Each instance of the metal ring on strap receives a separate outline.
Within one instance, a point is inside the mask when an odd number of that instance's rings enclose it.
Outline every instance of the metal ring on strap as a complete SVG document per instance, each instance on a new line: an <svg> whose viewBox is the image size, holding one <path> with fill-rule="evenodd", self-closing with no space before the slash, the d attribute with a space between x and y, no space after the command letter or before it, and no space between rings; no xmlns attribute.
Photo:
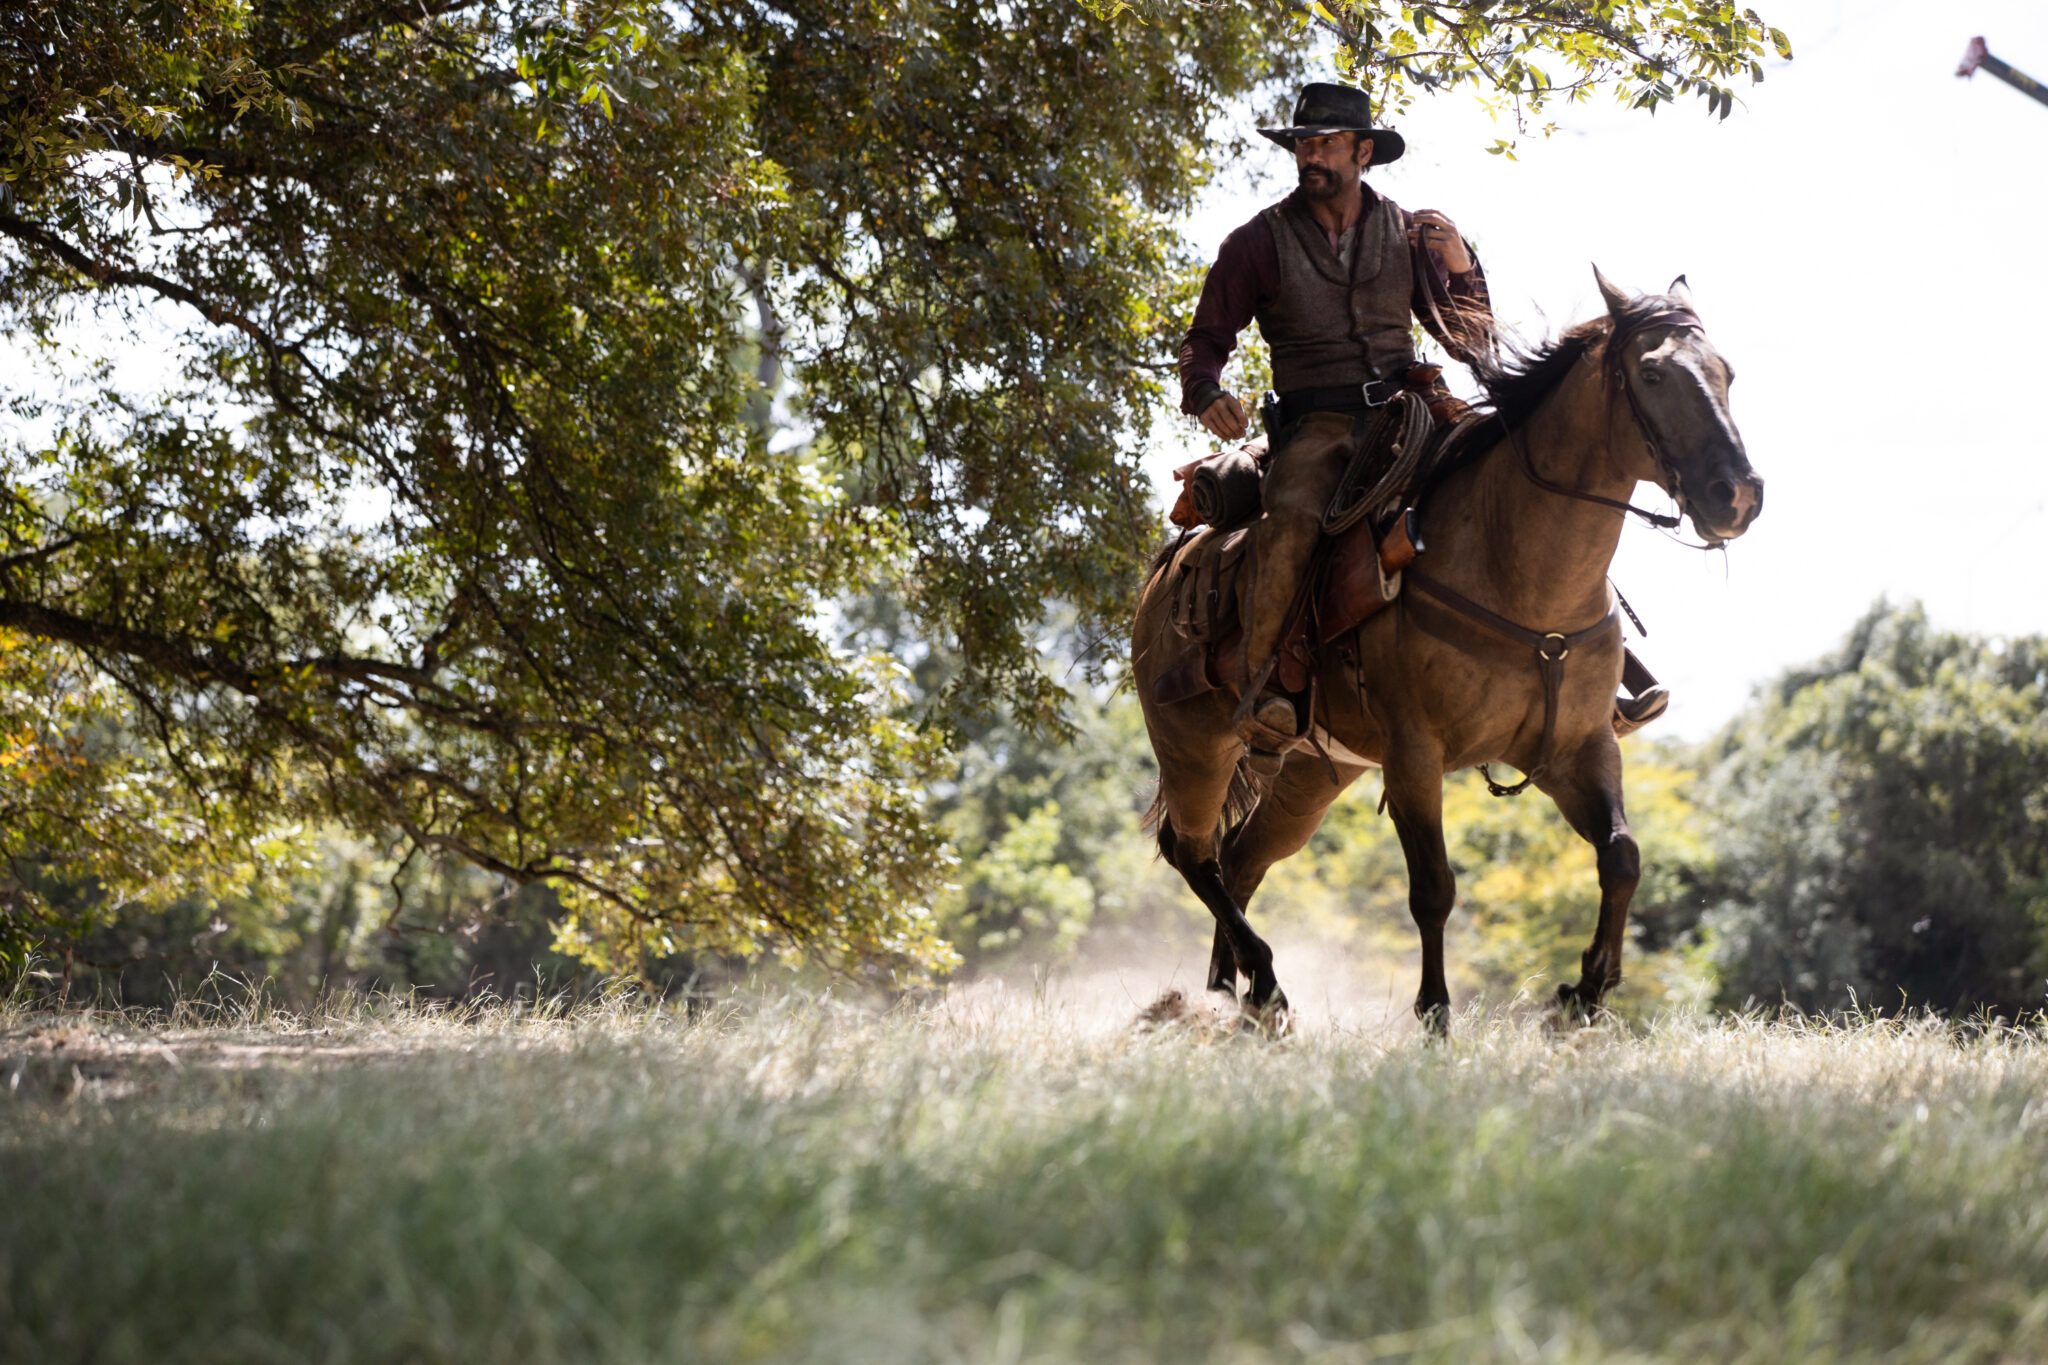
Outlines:
<svg viewBox="0 0 2048 1365"><path fill-rule="evenodd" d="M1612 606L1598 622L1568 634L1556 631L1537 633L1483 606L1411 565L1405 572L1407 579L1426 595L1443 606L1499 636L1529 648L1534 652L1543 695L1544 715L1535 762L1526 770L1524 780L1511 786L1496 782L1486 764L1478 765L1490 793L1496 797L1518 795L1542 777L1552 761L1565 660L1577 646L1591 642L1610 629L1619 629L1621 617L1619 605ZM1417 624L1427 631L1429 627L1418 619Z"/></svg>

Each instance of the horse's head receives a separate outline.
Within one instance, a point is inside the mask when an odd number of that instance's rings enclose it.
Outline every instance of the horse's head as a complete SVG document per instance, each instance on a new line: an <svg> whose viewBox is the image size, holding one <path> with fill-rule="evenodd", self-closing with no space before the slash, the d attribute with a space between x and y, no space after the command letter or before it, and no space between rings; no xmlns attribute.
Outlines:
<svg viewBox="0 0 2048 1365"><path fill-rule="evenodd" d="M1623 443L1641 463L1636 475L1660 484L1681 506L1704 541L1716 544L1742 535L1762 509L1763 482L1751 466L1729 410L1728 391L1734 373L1698 324L1682 276L1667 294L1632 297L1612 284L1595 266L1595 275L1613 322L1605 360L1621 409L1632 416L1643 440Z"/></svg>

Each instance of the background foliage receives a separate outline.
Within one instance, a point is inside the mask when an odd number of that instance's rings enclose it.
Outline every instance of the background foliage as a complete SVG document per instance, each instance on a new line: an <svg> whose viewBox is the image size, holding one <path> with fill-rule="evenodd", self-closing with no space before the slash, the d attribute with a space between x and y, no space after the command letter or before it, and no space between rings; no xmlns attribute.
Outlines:
<svg viewBox="0 0 2048 1365"><path fill-rule="evenodd" d="M1834 653L1773 683L1712 742L1628 743L1629 812L1645 857L1620 1008L1638 1014L1703 1003L1825 1012L1919 1007L2024 1017L2048 1003L2043 681L2048 640L1984 640L1932 629L1918 608L1877 605ZM564 908L539 886L522 893L457 861L401 863L397 851L326 829L276 847L262 879L113 909L86 888L50 886L80 992L114 989L133 1002L165 998L214 969L273 981L287 1000L343 985L512 994L596 985L587 968L549 949ZM1133 697L1051 666L1047 677L1071 688L1072 739L1033 731L1004 714L972 725L950 775L932 785L932 816L951 850L934 924L972 972L1071 967L1155 950L1161 934L1204 933L1207 918L1136 825L1154 773ZM1574 973L1598 911L1592 854L1542 799L1493 800L1470 773L1447 786L1445 828L1460 887L1449 953L1462 992L1539 998ZM1252 911L1276 942L1316 943L1352 962L1400 960L1414 949L1401 855L1370 775L1342 798L1306 849L1272 871ZM884 598L848 615L847 627L862 648L910 649L907 708L958 665L889 631L902 609ZM734 961L685 953L634 962L647 981L669 988L731 975Z"/></svg>
<svg viewBox="0 0 2048 1365"><path fill-rule="evenodd" d="M593 968L666 981L767 950L898 972L1064 957L1190 911L1132 823L1148 774L1134 709L1104 659L1157 521L1138 467L1199 267L1172 226L1231 146L1224 115L1274 104L1323 56L1395 109L1429 91L1474 89L1520 119L1604 87L1644 109L1698 96L1722 113L1785 35L1727 4L1309 5L1278 26L1253 10L1158 3L1117 17L1050 0L986 11L900 0L855 4L251 3L29 2L0 15L0 326L35 374L10 382L0 452L0 952L118 969L123 993L215 963L297 984L574 982ZM1782 680L1712 746L1636 750L1632 799L1651 868L1637 912L1643 998L1713 988L1721 1001L2038 1009L2047 968L2038 640L1974 641L1880 608L1834 658ZM1590 859L1540 803L1496 804L1455 783L1449 801L1472 984L1500 992L1569 970L1592 915ZM1395 851L1363 788L1270 884L1261 907L1358 944L1406 943Z"/></svg>
<svg viewBox="0 0 2048 1365"><path fill-rule="evenodd" d="M1788 1001L1807 1009L1928 1007L1962 1013L1986 1009L2012 1017L2048 1007L2048 638L1985 639L1935 630L1919 608L1878 605L1858 624L1838 651L1764 689L1754 707L1701 757L1711 768L1700 802L1712 810L1720 864L1702 926L1724 1004Z"/></svg>
<svg viewBox="0 0 2048 1365"><path fill-rule="evenodd" d="M1762 82L1766 56L1793 57L1790 38L1751 9L1720 0L1489 0L1485 3L1389 3L1385 0L1298 0L1284 9L1301 41L1315 35L1330 43L1338 77L1371 90L1377 111L1390 119L1422 96L1467 91L1524 132L1553 101L1582 102L1604 89L1628 106L1652 113L1683 98L1701 99L1724 120L1735 108L1737 82ZM1189 0L1089 0L1104 14L1173 15ZM1514 139L1498 139L1489 150L1513 158Z"/></svg>

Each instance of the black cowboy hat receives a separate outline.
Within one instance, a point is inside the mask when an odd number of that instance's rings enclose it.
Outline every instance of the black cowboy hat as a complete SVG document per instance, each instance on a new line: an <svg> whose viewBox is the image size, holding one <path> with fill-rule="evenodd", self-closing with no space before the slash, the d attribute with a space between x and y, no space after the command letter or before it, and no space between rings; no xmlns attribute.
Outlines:
<svg viewBox="0 0 2048 1365"><path fill-rule="evenodd" d="M1296 139L1349 131L1368 136L1375 142L1370 164L1383 165L1399 159L1405 151L1405 141L1399 133L1371 125L1372 110L1369 95L1361 89L1332 83L1311 83L1302 88L1295 107L1293 126L1278 128L1262 128L1257 131L1273 142L1291 148Z"/></svg>

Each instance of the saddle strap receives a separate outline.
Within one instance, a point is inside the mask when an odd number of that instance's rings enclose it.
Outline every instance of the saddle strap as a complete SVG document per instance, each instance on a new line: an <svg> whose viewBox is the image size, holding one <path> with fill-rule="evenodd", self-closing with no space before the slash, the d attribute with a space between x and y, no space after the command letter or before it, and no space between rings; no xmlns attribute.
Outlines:
<svg viewBox="0 0 2048 1365"><path fill-rule="evenodd" d="M1574 650L1620 625L1620 611L1617 604L1597 623L1571 633L1533 631L1481 605L1413 566L1405 571L1406 581L1448 608L1503 637L1530 648L1535 654L1544 697L1544 720L1536 758L1520 783L1509 786L1496 782L1486 764L1479 767L1490 793L1497 797L1518 795L1545 774L1553 756L1556 722L1565 662Z"/></svg>

